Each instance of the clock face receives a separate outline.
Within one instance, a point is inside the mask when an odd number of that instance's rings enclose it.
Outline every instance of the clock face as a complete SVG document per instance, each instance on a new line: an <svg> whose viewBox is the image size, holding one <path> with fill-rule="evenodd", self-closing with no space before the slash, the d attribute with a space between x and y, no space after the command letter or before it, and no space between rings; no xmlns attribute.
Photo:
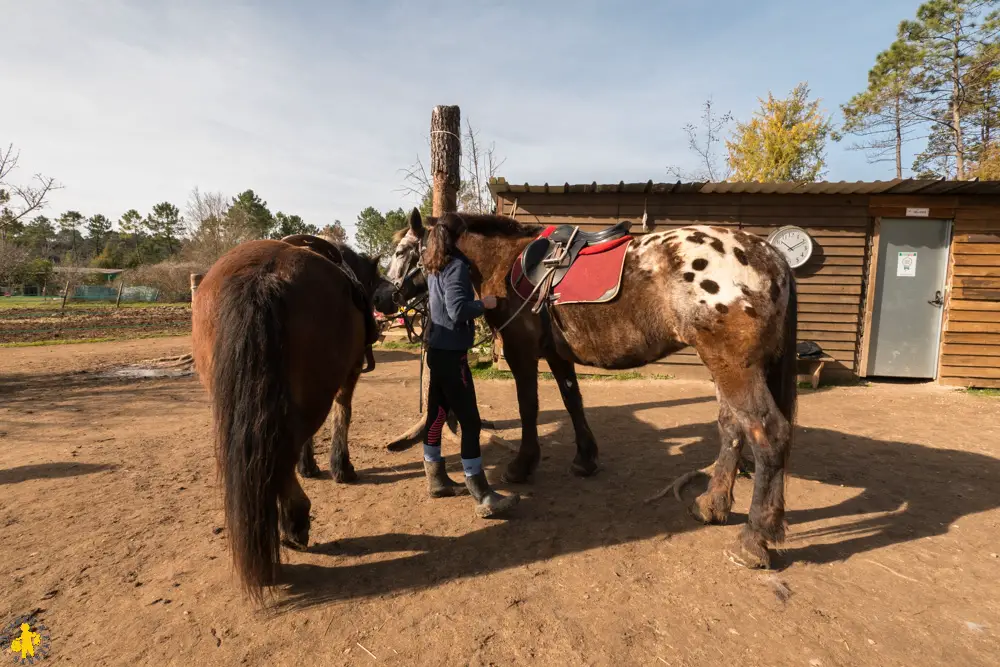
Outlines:
<svg viewBox="0 0 1000 667"><path fill-rule="evenodd" d="M805 264L811 256L813 248L812 239L803 229L792 226L787 226L774 231L768 238L768 242L782 253L791 268L797 268Z"/></svg>

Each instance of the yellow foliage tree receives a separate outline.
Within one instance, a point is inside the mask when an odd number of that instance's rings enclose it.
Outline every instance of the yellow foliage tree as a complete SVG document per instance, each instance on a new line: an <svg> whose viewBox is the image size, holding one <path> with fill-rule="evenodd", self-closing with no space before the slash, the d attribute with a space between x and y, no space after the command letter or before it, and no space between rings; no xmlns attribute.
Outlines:
<svg viewBox="0 0 1000 667"><path fill-rule="evenodd" d="M984 181L1000 181L1000 143L997 143L983 149L979 162L972 166L972 176Z"/></svg>
<svg viewBox="0 0 1000 667"><path fill-rule="evenodd" d="M818 180L824 174L826 142L828 138L839 140L831 119L819 109L819 100L810 101L807 83L799 83L786 99L776 99L769 91L767 100L760 99L761 107L747 124L738 122L732 140L727 140L728 162L732 171L730 180L740 182L779 182L783 181L806 182Z"/></svg>

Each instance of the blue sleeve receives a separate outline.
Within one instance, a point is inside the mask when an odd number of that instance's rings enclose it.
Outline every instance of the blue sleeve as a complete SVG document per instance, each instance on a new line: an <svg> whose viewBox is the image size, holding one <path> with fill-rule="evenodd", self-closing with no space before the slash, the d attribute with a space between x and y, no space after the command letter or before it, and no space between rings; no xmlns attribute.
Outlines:
<svg viewBox="0 0 1000 667"><path fill-rule="evenodd" d="M457 267L448 274L445 289L445 306L449 316L456 322L462 322L471 320L483 313L485 309L481 301L475 299L467 265L463 262L455 260Z"/></svg>

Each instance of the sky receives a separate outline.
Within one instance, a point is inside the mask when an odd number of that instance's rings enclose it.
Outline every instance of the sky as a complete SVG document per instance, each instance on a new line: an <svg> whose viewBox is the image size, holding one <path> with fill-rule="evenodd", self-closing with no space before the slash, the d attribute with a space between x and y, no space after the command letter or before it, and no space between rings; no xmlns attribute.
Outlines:
<svg viewBox="0 0 1000 667"><path fill-rule="evenodd" d="M19 181L39 171L65 186L53 194L45 214L53 218L68 208L116 219L130 207L146 213L158 202L168 200L184 211L192 187L232 195L251 187L275 210L298 215L320 227L339 218L351 232L359 210L371 205L383 211L417 203L401 191L404 169L419 157L427 163L430 114L436 104L454 104L506 161L498 174L515 183L669 182L668 165L696 168L682 126L698 120L703 102L711 96L717 108L746 121L769 91L780 97L804 80L825 111L839 117L839 105L864 88L875 55L893 41L899 20L913 17L920 0L758 1L547 1L287 0L283 2L202 0L0 0L4 29L0 75L0 143L20 149ZM827 180L886 180L895 177L892 163L871 164L846 141L829 145ZM913 144L903 162L908 166L918 146Z"/></svg>

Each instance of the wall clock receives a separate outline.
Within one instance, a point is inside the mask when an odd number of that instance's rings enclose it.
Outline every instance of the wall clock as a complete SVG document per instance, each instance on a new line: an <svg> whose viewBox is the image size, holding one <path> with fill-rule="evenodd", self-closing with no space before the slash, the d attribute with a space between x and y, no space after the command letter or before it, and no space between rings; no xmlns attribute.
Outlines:
<svg viewBox="0 0 1000 667"><path fill-rule="evenodd" d="M771 233L767 238L767 242L781 252L792 269L803 266L811 257L813 250L813 241L806 231L796 226L784 226Z"/></svg>

